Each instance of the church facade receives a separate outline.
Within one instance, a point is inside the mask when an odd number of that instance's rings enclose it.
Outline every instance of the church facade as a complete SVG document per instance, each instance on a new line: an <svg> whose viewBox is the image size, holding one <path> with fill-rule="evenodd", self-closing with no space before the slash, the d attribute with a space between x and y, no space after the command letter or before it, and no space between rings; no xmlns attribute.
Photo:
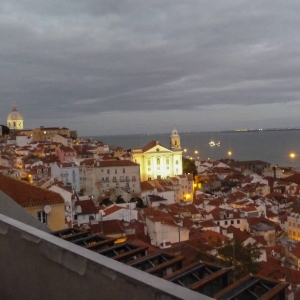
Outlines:
<svg viewBox="0 0 300 300"><path fill-rule="evenodd" d="M164 179L178 175L182 175L182 152L180 142L180 137L177 130L175 128L170 135L170 147L168 148L162 145L161 145L159 141L152 141L145 146L141 148L136 148L132 150L132 161L140 165L140 171L141 181L151 180L160 178Z"/></svg>
<svg viewBox="0 0 300 300"><path fill-rule="evenodd" d="M22 130L24 127L24 120L22 116L18 111L16 107L16 105L13 105L12 111L9 114L7 118L7 127L12 130Z"/></svg>

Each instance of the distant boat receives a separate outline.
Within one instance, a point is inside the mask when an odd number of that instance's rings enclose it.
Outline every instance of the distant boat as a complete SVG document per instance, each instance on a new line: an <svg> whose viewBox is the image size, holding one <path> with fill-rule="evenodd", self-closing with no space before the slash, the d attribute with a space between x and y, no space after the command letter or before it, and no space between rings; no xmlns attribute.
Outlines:
<svg viewBox="0 0 300 300"><path fill-rule="evenodd" d="M220 141L216 142L215 143L212 139L208 144L210 144L208 145L212 147L217 146L221 146L221 142Z"/></svg>

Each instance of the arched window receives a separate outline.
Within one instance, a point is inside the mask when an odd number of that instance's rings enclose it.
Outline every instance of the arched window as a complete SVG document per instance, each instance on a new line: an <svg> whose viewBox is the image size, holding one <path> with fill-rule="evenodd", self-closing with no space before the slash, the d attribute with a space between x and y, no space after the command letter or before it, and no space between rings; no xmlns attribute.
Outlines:
<svg viewBox="0 0 300 300"><path fill-rule="evenodd" d="M160 165L160 158L157 158L157 165Z"/></svg>

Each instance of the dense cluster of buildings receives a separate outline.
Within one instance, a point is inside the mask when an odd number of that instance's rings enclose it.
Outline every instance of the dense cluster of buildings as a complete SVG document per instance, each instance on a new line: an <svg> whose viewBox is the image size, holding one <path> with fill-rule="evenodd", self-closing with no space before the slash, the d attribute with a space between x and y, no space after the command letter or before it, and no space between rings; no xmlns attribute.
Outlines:
<svg viewBox="0 0 300 300"><path fill-rule="evenodd" d="M23 118L15 106L7 119L7 125L10 129L10 135L2 138L0 149L0 190L29 213L55 232L62 232L73 229L72 234L87 234L86 239L91 239L91 235L106 237L111 246L130 242L140 246L136 249L130 248L136 254L125 263L134 265L137 257L142 258L158 251L164 255L162 259L165 263L172 258L177 264L167 266L166 272L158 276L169 280L183 268L188 269L190 265L200 260L221 261L220 248L234 240L244 246L256 245L258 254L253 261L258 264L257 282L265 278L281 286L271 299L297 299L300 295L298 288L300 284L300 175L291 169L281 168L262 161L235 161L228 159L216 161L203 161L199 159L194 162L197 169L197 175L184 173L182 161L182 151L180 137L176 128L170 133L170 146L163 145L158 141L151 141L142 148L128 150L107 145L100 141L78 138L75 130L57 127L41 127L33 129L25 129ZM219 290L200 289L201 282L196 291L217 299L241 299L237 298L224 298L226 293L221 290L226 287L219 285ZM230 270L219 268L220 276L226 276ZM205 284L217 285L212 277ZM238 290L240 286L236 283L232 290ZM241 285L250 280L244 278ZM93 245L99 243L93 240Z"/></svg>

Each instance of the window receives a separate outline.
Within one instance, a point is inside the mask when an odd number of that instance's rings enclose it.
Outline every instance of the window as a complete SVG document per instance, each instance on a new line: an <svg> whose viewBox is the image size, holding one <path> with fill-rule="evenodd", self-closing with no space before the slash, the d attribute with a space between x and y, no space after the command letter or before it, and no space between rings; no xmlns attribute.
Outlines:
<svg viewBox="0 0 300 300"><path fill-rule="evenodd" d="M225 225L229 224L227 223L229 222L225 221Z"/></svg>
<svg viewBox="0 0 300 300"><path fill-rule="evenodd" d="M147 165L150 166L151 166L151 160L149 158L147 161Z"/></svg>
<svg viewBox="0 0 300 300"><path fill-rule="evenodd" d="M117 174L117 169L115 169L115 174Z"/></svg>
<svg viewBox="0 0 300 300"><path fill-rule="evenodd" d="M37 219L44 224L48 225L47 224L47 214L43 211L38 211L37 214Z"/></svg>
<svg viewBox="0 0 300 300"><path fill-rule="evenodd" d="M123 168L123 173L125 173L125 168Z"/></svg>
<svg viewBox="0 0 300 300"><path fill-rule="evenodd" d="M231 224L234 224L234 220L231 220Z"/></svg>
<svg viewBox="0 0 300 300"><path fill-rule="evenodd" d="M176 165L178 165L178 160L176 160Z"/></svg>
<svg viewBox="0 0 300 300"><path fill-rule="evenodd" d="M157 158L157 165L160 165L160 158Z"/></svg>
<svg viewBox="0 0 300 300"><path fill-rule="evenodd" d="M237 220L237 224L240 224L240 220Z"/></svg>
<svg viewBox="0 0 300 300"><path fill-rule="evenodd" d="M108 168L107 170L107 174L110 174L110 170Z"/></svg>
<svg viewBox="0 0 300 300"><path fill-rule="evenodd" d="M169 159L167 157L166 161L166 165L169 165Z"/></svg>

